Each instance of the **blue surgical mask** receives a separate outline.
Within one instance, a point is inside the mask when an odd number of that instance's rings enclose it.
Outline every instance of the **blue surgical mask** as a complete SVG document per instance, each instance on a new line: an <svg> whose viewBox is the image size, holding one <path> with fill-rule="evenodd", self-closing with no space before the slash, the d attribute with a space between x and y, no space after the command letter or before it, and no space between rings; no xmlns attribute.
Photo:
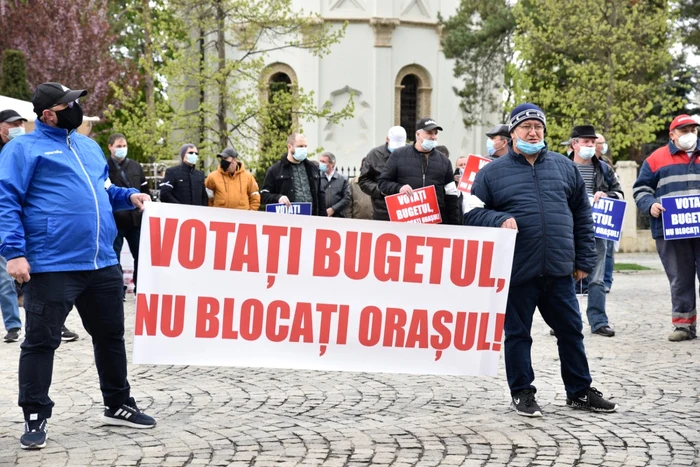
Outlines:
<svg viewBox="0 0 700 467"><path fill-rule="evenodd" d="M579 156L581 159L588 160L595 156L595 148L593 147L585 147L581 146L579 150Z"/></svg>
<svg viewBox="0 0 700 467"><path fill-rule="evenodd" d="M306 159L307 155L307 148L305 147L295 147L295 151L293 155L294 159L300 162Z"/></svg>
<svg viewBox="0 0 700 467"><path fill-rule="evenodd" d="M115 158L122 160L123 159L127 156L127 148L116 148L114 154Z"/></svg>
<svg viewBox="0 0 700 467"><path fill-rule="evenodd" d="M323 163L320 163L319 166L320 171L325 173L328 167L327 168L327 164Z"/></svg>
<svg viewBox="0 0 700 467"><path fill-rule="evenodd" d="M8 139L10 140L14 139L14 138L25 134L25 128L23 127L14 127L8 129Z"/></svg>
<svg viewBox="0 0 700 467"><path fill-rule="evenodd" d="M430 151L434 149L437 145L437 141L425 139L421 144L421 145L425 150Z"/></svg>
<svg viewBox="0 0 700 467"><path fill-rule="evenodd" d="M187 153L185 157L185 161L190 164L193 165L194 165L197 163L198 159L198 154L194 153Z"/></svg>
<svg viewBox="0 0 700 467"><path fill-rule="evenodd" d="M522 153L529 155L533 155L539 153L545 146L544 140L533 144L518 138L516 146Z"/></svg>
<svg viewBox="0 0 700 467"><path fill-rule="evenodd" d="M388 151L391 153L393 153L395 149L396 148L390 147L392 146L387 146Z"/></svg>
<svg viewBox="0 0 700 467"><path fill-rule="evenodd" d="M486 140L486 145L489 156L493 156L493 153L494 155L496 151L495 146L493 140L491 140L490 138Z"/></svg>
<svg viewBox="0 0 700 467"><path fill-rule="evenodd" d="M607 154L608 148L608 147L607 143L604 143L602 148L601 150L601 154Z"/></svg>

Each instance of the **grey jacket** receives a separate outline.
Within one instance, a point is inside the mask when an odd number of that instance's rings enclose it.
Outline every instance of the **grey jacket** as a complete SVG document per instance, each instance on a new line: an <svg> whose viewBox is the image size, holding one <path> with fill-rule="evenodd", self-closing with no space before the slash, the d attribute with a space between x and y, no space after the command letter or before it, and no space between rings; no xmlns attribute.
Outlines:
<svg viewBox="0 0 700 467"><path fill-rule="evenodd" d="M350 205L350 191L347 178L336 170L329 181L325 173L321 173L321 185L325 192L325 203L326 207L331 207L334 211L333 217L346 217L345 209Z"/></svg>

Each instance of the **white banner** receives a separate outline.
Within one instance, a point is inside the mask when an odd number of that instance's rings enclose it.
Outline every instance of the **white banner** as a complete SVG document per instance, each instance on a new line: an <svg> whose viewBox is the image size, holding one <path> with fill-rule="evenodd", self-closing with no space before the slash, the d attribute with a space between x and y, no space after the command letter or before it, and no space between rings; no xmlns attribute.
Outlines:
<svg viewBox="0 0 700 467"><path fill-rule="evenodd" d="M465 375L496 375L503 335L503 327L516 230L439 225L427 225L288 215L148 202L142 226L133 362L143 364L238 366L401 373Z"/></svg>

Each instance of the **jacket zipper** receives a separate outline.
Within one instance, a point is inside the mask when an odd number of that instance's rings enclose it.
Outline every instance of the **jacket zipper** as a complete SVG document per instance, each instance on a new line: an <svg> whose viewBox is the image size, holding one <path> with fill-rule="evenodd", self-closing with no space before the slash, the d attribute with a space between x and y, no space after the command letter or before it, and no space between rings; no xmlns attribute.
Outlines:
<svg viewBox="0 0 700 467"><path fill-rule="evenodd" d="M538 179L536 175L535 167L536 161L532 166L532 174L535 182L538 201L540 211L541 225L541 230L543 233L543 243L542 264L541 275L544 276L545 275L546 253L547 249L546 242L546 235L545 222L540 190Z"/></svg>
<svg viewBox="0 0 700 467"><path fill-rule="evenodd" d="M69 148L76 158L80 166L84 173L88 184L91 189L95 203L97 219L96 244L96 252L94 258L94 263L95 269L98 269L97 259L99 254L99 245L100 223L100 218L99 205L97 197L95 188L90 180L89 176L83 164L78 155L73 148L71 144L69 134L66 139Z"/></svg>

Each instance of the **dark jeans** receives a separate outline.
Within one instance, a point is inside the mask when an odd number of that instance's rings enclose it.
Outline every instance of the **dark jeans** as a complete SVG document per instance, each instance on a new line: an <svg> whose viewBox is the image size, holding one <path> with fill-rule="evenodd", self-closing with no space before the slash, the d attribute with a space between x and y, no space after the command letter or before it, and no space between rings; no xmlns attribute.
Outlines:
<svg viewBox="0 0 700 467"><path fill-rule="evenodd" d="M54 353L61 343L61 328L75 303L85 329L92 337L96 365L105 407L114 407L125 403L130 396L130 387L127 378L127 360L124 339L123 281L119 266L115 266L89 271L39 273L31 275L31 280L24 285L26 318L25 339L21 346L19 369L19 405L23 408L25 420L29 420L31 414L38 414L38 418L50 418L54 404L48 395L52 377Z"/></svg>
<svg viewBox="0 0 700 467"><path fill-rule="evenodd" d="M604 279L604 286L609 289L611 289L613 280L614 256L615 241L611 240L608 240L606 254L605 270Z"/></svg>
<svg viewBox="0 0 700 467"><path fill-rule="evenodd" d="M556 334L561 367L561 374L568 397L578 397L584 394L592 383L583 343L582 322L578 304L574 289L574 280L572 276L556 277L536 277L524 283L510 288L507 305L504 331L505 335L505 356L506 372L511 394L527 389L536 389L532 384L535 378L531 360L531 348L532 344L531 329L535 307L539 308L540 312L546 323Z"/></svg>
<svg viewBox="0 0 700 467"><path fill-rule="evenodd" d="M136 288L137 282L138 262L140 231L140 226L128 229L118 229L118 232L113 244L113 247L117 256L118 261L120 261L123 244L125 239L126 239L133 258L134 267L133 278L134 285Z"/></svg>
<svg viewBox="0 0 700 467"><path fill-rule="evenodd" d="M672 304L672 322L675 327L688 329L692 335L696 336L696 321L697 317L696 308L696 275L700 280L700 238L692 238L688 239L670 240L657 239L656 244L659 255L670 283Z"/></svg>

